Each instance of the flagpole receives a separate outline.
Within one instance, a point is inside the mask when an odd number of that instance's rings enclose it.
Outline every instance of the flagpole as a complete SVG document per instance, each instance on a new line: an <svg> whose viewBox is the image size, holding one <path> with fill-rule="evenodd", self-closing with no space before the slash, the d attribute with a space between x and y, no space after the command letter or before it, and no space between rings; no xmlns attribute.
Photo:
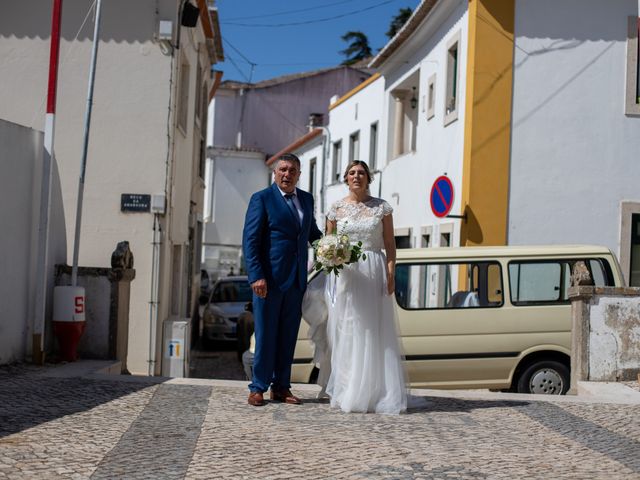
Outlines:
<svg viewBox="0 0 640 480"><path fill-rule="evenodd" d="M93 95L95 80L95 74L97 57L99 40L101 7L102 0L97 0L92 52L90 68L86 110L85 115L85 124L78 190L76 213L74 244L71 285L72 287L77 286L78 263L82 212L86 167L93 99Z"/></svg>

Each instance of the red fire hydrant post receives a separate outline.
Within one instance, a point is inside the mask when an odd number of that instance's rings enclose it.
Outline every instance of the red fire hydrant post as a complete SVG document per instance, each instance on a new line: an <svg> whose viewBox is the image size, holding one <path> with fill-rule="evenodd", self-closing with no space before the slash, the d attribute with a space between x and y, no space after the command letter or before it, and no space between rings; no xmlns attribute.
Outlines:
<svg viewBox="0 0 640 480"><path fill-rule="evenodd" d="M59 286L54 288L53 317L53 332L58 341L60 349L60 359L71 362L77 360L77 348L81 337L85 329L86 324L85 317L85 288L76 286Z"/></svg>

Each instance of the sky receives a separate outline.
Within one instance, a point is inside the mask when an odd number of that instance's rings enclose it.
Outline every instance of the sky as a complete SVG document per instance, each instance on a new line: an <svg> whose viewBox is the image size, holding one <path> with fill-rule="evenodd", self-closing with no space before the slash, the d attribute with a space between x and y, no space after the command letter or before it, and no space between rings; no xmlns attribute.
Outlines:
<svg viewBox="0 0 640 480"><path fill-rule="evenodd" d="M216 65L215 69L224 71L223 79L255 82L288 74L326 68L340 64L346 58L338 52L348 47L348 43L341 40L341 36L348 31L361 31L367 35L374 54L389 41L385 34L392 19L401 8L409 7L413 10L419 4L420 0L216 0L226 61Z"/></svg>

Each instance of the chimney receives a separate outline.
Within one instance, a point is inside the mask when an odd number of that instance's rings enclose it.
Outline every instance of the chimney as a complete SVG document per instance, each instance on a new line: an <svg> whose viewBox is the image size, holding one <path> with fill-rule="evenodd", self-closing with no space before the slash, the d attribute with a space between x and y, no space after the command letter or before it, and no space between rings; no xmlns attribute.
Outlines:
<svg viewBox="0 0 640 480"><path fill-rule="evenodd" d="M308 127L310 131L317 127L323 126L324 120L324 114L322 113L313 113L309 114L309 120Z"/></svg>

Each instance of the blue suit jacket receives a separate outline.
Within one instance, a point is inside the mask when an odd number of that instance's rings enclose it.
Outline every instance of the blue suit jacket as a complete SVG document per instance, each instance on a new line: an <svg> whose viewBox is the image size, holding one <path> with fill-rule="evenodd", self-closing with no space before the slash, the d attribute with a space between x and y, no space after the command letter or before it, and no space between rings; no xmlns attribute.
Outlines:
<svg viewBox="0 0 640 480"><path fill-rule="evenodd" d="M266 279L268 286L276 286L282 291L286 291L297 281L301 289L306 288L308 252L309 243L323 236L315 223L313 195L296 188L296 194L303 211L303 220L301 224L289 207L275 183L269 187L253 194L250 200L246 214L243 235L243 248L249 284L261 279Z"/></svg>

